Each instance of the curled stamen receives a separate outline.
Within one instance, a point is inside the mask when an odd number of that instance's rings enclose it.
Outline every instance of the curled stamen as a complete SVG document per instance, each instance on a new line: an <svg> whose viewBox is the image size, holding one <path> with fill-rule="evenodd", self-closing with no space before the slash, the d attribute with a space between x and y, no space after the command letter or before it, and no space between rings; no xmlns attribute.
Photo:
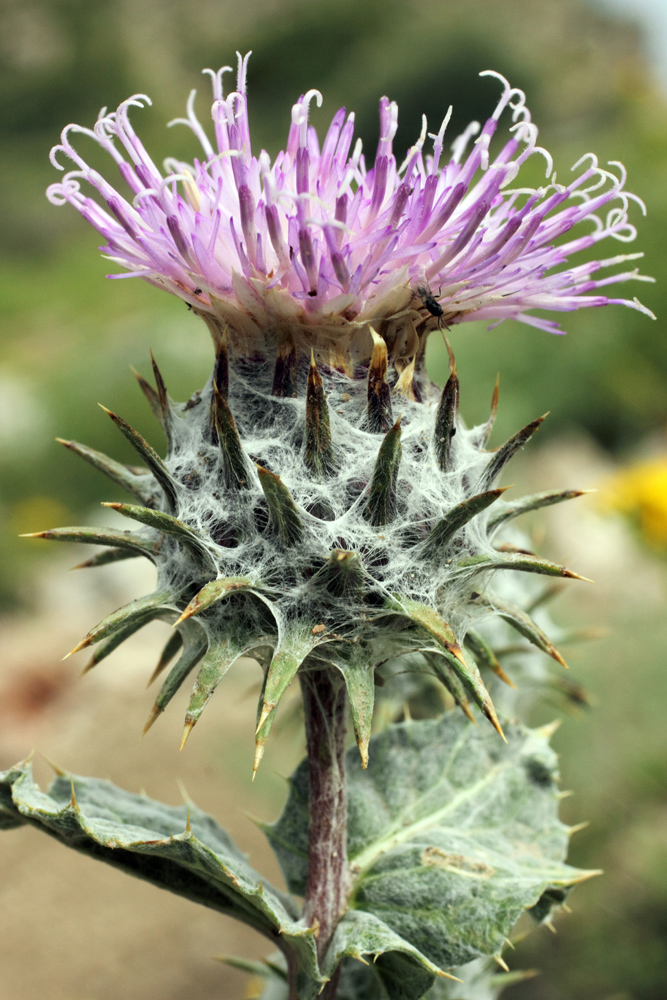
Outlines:
<svg viewBox="0 0 667 1000"><path fill-rule="evenodd" d="M213 69L208 68L202 69L202 74L210 76L214 93L214 100L223 100L223 78L225 73L233 71L231 66L224 66L215 72Z"/></svg>
<svg viewBox="0 0 667 1000"><path fill-rule="evenodd" d="M434 140L434 147L432 173L437 173L442 150L445 132L451 118L454 106L450 105L437 134L438 135L430 134L428 136Z"/></svg>
<svg viewBox="0 0 667 1000"><path fill-rule="evenodd" d="M595 171L598 167L598 160L596 155L589 151L577 160L570 169L573 172L579 168L586 160L590 160L590 169Z"/></svg>
<svg viewBox="0 0 667 1000"><path fill-rule="evenodd" d="M178 124L188 126L198 138L207 157L212 157L214 152L210 142L201 124L197 118L194 111L194 103L197 93L196 89L191 89L186 106L187 112L187 118L177 118L170 120L167 124L168 129Z"/></svg>
<svg viewBox="0 0 667 1000"><path fill-rule="evenodd" d="M239 51L236 52L238 64L237 75L237 91L241 94L245 96L246 90L247 67L249 58L253 50L249 50L243 57Z"/></svg>
<svg viewBox="0 0 667 1000"><path fill-rule="evenodd" d="M310 103L314 97L318 107L322 107L323 95L316 89L310 89L300 101L292 107L292 120L293 124L299 126L299 145L304 148L307 147L307 140L309 109Z"/></svg>
<svg viewBox="0 0 667 1000"><path fill-rule="evenodd" d="M147 104L145 95L135 95L112 112L101 111L93 130L69 125L50 154L53 164L62 172L61 153L76 166L46 192L53 204L71 203L104 237L107 252L117 264L191 303L193 287L206 290L195 298L197 310L231 323L238 309L240 328L293 321L295 311L334 338L348 323L395 321L416 288L431 283L449 323L478 317L485 320L512 318L557 333L556 323L529 315L535 307L567 310L618 302L636 308L633 302L589 294L602 285L590 280L598 264L569 266L569 257L609 237L628 242L637 234L627 218L633 201L645 212L644 202L625 191L626 167L612 160L604 170L591 153L577 162L570 185L558 184L549 153L539 145L524 93L492 70L481 74L499 79L503 93L482 129L476 121L454 139L450 161L441 166L444 139L453 111L449 108L436 135L428 133L425 117L418 138L397 170L393 149L399 110L387 97L380 100L380 139L374 163L363 157L361 140L354 141L354 114L337 111L321 147L308 118L313 100L322 106L321 92L311 89L294 104L287 146L272 162L267 153L252 154L246 93L248 57L237 53L236 90L224 97L223 76L231 67L205 71L212 80L214 143L195 114L195 90L188 97L185 116L168 124L186 124L204 149L203 159L190 162L168 157L159 171L129 124L129 109ZM86 135L109 153L132 192L125 200L72 146L73 132ZM547 181L544 187L512 187L523 164L536 152L545 159ZM510 120L503 144L490 160L490 143L504 111ZM629 270L599 281L608 284L643 277ZM433 141L433 156L424 156L423 146L428 135ZM81 179L93 185L92 198L83 195Z"/></svg>

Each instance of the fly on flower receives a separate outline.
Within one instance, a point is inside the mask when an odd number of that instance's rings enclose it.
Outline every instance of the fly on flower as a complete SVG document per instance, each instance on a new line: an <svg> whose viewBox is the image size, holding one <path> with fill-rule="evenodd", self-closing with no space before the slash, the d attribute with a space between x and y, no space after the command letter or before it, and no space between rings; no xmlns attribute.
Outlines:
<svg viewBox="0 0 667 1000"><path fill-rule="evenodd" d="M438 328L441 329L445 325L443 321L444 311L439 302L437 297L433 295L429 288L419 285L417 288L417 294L422 300L424 306L430 314L436 318Z"/></svg>
<svg viewBox="0 0 667 1000"><path fill-rule="evenodd" d="M398 165L392 148L398 120L398 105L384 96L380 101L380 138L374 162L366 162L360 138L354 141L354 114L339 108L322 143L308 120L311 103L322 104L322 94L311 89L293 105L286 146L272 161L266 152L252 153L246 82L248 56L239 55L236 90L224 95L223 78L231 67L205 71L212 80L212 139L195 114L193 90L187 103L187 117L170 123L188 126L201 146L200 157L188 163L167 159L162 173L130 125L130 110L151 103L146 95L134 95L111 113L102 112L93 129L69 124L50 156L58 170L62 153L76 165L47 191L54 204L70 203L104 236L106 255L124 271L109 277L138 277L176 294L205 319L215 336L227 325L249 343L286 324L307 345L347 355L361 330L370 349L369 325L380 332L395 358L418 355L429 330L472 320L517 320L553 333L563 332L554 320L535 315L534 310L566 311L615 303L648 313L636 298L608 298L605 287L632 279L645 280L634 267L600 276L607 268L616 268L643 255L622 253L572 266L571 259L608 238L630 243L637 233L628 216L632 201L644 211L642 200L625 190L626 172L619 162L602 168L592 153L576 162L572 182L558 183L550 154L539 145L523 92L492 71L483 72L502 88L498 103L482 128L474 121L445 149L450 107L437 133L428 133L425 117L419 137ZM72 142L73 132L89 136L115 160L126 189L124 194L89 165ZM545 185L536 189L514 185L525 161L536 154L545 160ZM503 142L494 139L502 116L509 121ZM102 203L81 191L82 180L92 186ZM437 299L425 290L439 287Z"/></svg>

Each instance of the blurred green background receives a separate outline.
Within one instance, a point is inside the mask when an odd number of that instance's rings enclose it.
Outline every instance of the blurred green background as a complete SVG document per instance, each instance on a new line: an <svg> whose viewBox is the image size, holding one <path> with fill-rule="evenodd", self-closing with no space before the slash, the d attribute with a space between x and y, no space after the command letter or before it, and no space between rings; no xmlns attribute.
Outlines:
<svg viewBox="0 0 667 1000"><path fill-rule="evenodd" d="M312 120L322 130L341 103L354 110L367 150L376 145L378 98L385 93L399 102L398 152L416 139L424 112L435 130L450 102L455 106L451 135L473 118L484 121L497 97L497 83L476 74L493 67L525 90L542 145L551 150L561 182L580 155L593 149L602 161L623 160L629 172L628 188L648 203L648 218L631 209L640 237L630 248L608 241L601 255L643 250L642 272L662 279L667 261L667 101L652 73L640 25L584 0L252 0L4 0L1 6L0 299L4 319L0 358L0 594L6 615L26 613L35 576L53 554L15 538L19 533L88 519L91 506L110 497L101 479L53 442L55 435L81 440L131 462L130 452L95 403L110 405L160 446L129 366L146 371L152 346L177 399L204 383L212 359L206 331L178 302L137 281L107 282L96 235L70 208L56 209L45 200L44 188L56 178L47 153L67 121L91 126L99 110L142 90L153 98L153 108L134 112L133 122L158 163L165 155L193 158L190 133L182 127L167 131L164 122L183 114L189 88L198 87L200 118L206 121L209 91L201 67L235 63L235 50L253 50L248 78L253 145L275 154L285 140L292 102L305 90L317 86L325 98ZM544 974L506 994L521 1000L663 1000L667 994L667 780L662 653L667 635L651 607L631 603L614 636L581 659L580 676L599 689L600 708L585 723L567 723L559 737L567 780L580 791L591 828L573 843L573 863L610 870L606 878L580 892L573 916L560 922L557 940L540 932L518 950L515 964L538 966ZM622 296L637 296L659 316L657 323L621 307L561 315L567 337L556 337L513 323L488 333L481 324L466 324L452 333L463 385L463 412L470 423L484 419L496 373L502 372L498 441L538 414L550 409L541 448L560 438L584 440L613 463L631 463L637 454L664 448L667 413L667 283L620 285ZM433 378L443 381L446 363L437 346L429 355ZM661 555L644 558L664 581ZM579 621L587 608L571 603L571 616Z"/></svg>

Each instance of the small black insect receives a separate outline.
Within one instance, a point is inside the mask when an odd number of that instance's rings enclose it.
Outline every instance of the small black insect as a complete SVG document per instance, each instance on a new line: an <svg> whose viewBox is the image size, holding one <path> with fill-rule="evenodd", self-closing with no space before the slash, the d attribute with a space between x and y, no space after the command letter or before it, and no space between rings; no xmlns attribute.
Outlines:
<svg viewBox="0 0 667 1000"><path fill-rule="evenodd" d="M428 287L419 285L417 289L417 293L422 300L423 304L430 314L438 319L438 329L449 328L443 319L444 311L437 299L432 293Z"/></svg>
<svg viewBox="0 0 667 1000"><path fill-rule="evenodd" d="M200 287L196 287L193 292L194 295L198 295L202 294L202 290Z"/></svg>

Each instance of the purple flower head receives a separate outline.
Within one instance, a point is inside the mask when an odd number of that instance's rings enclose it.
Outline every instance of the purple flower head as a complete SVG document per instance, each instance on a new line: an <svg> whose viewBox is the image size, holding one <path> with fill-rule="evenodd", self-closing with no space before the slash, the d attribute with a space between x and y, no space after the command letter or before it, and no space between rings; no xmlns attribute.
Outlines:
<svg viewBox="0 0 667 1000"><path fill-rule="evenodd" d="M246 87L247 56L239 56L236 90L224 97L223 78L230 67L208 72L213 83L213 142L194 114L194 90L187 103L187 117L170 123L188 125L203 147L201 157L188 164L169 159L162 174L130 125L129 109L151 103L146 95L134 95L111 113L101 112L93 130L69 124L51 153L52 164L62 170L57 157L62 152L77 165L46 193L54 204L70 203L105 237L104 253L127 271L109 277L138 277L175 293L206 319L213 332L228 324L241 336L253 338L286 322L315 343L341 346L357 330L377 327L408 356L427 329L477 319L501 322L510 317L551 332L562 332L556 322L533 315L532 309L562 311L618 303L653 315L635 299L608 298L604 287L631 279L646 280L634 268L599 277L597 273L643 255L623 254L572 266L571 257L608 237L630 243L637 233L627 216L630 202L644 203L624 189L626 174L621 163L611 162L614 173L599 166L594 154L586 154L572 169L578 174L568 185L557 183L550 154L541 147L522 92L493 71L481 74L499 79L504 89L493 113L482 128L474 121L453 141L449 158L443 154L451 106L436 135L428 132L424 116L420 136L399 165L392 151L399 109L384 96L380 102L380 138L374 164L367 167L359 138L354 142L354 113L338 110L321 145L308 117L312 100L321 106L322 94L312 89L294 104L286 147L272 163L267 153L252 154ZM128 192L122 194L86 162L70 142L72 132L87 134L115 159ZM514 185L523 163L537 153L546 163L546 184L538 190ZM505 143L490 145L504 111L511 121ZM104 206L81 191L81 179L93 186Z"/></svg>

